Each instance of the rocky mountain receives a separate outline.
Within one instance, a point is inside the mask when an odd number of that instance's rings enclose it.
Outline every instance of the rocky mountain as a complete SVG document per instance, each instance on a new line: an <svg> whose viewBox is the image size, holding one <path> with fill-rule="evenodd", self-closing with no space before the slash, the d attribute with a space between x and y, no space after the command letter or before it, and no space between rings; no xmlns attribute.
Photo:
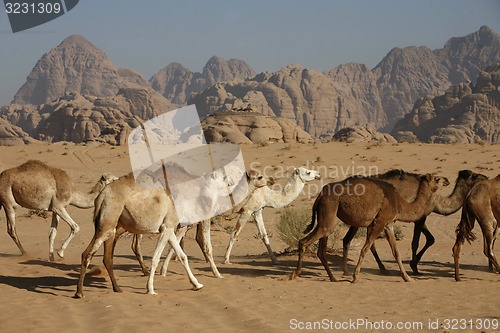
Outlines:
<svg viewBox="0 0 500 333"><path fill-rule="evenodd" d="M201 73L192 71L177 63L171 63L154 75L149 81L153 89L157 91L168 99L178 104L186 104L189 97L193 94L199 93L219 82L237 80L243 80L255 76L255 71L247 64L242 60L234 59L226 60L220 57L214 56L208 60Z"/></svg>
<svg viewBox="0 0 500 333"><path fill-rule="evenodd" d="M371 113L365 112L358 106L363 103L370 104L361 95L359 100L353 101L348 94L342 94L342 89L349 90L343 86L337 88L330 76L316 70L306 69L298 65L289 65L274 73L268 72L261 73L253 78L237 82L236 81L219 83L199 94L192 97L187 103L195 104L200 115L204 116L216 112L236 110L249 110L272 116L285 118L289 119L313 136L332 135L341 128L368 123L376 121L378 115L375 111Z"/></svg>
<svg viewBox="0 0 500 333"><path fill-rule="evenodd" d="M449 86L463 82L473 81L477 78L479 71L497 62L500 58L500 36L487 26L483 26L478 31L463 37L450 38L443 48L435 50L431 50L425 46L400 48L394 48L372 71L377 77L377 84L384 111L387 115L388 122L385 128L389 130L395 122L409 112L416 99L431 95L438 95L444 93Z"/></svg>
<svg viewBox="0 0 500 333"><path fill-rule="evenodd" d="M398 141L413 141L418 140L426 142L443 143L475 143L479 142L494 143L500 143L500 61L496 64L487 68L479 74L476 84L470 83L463 83L451 86L444 94L436 97L430 96L417 100L411 112L407 114L404 118L396 123L392 133Z"/></svg>
<svg viewBox="0 0 500 333"><path fill-rule="evenodd" d="M331 136L342 128L360 125L370 125L389 132L395 122L411 110L416 99L431 95L443 94L450 85L475 80L479 69L484 68L500 59L500 36L488 27L482 27L479 31L464 37L451 38L442 49L432 50L424 46L418 47L395 48L374 68L370 70L365 64L347 64L338 66L324 73L296 65L289 65L276 72L264 72L240 82L222 82L189 99L188 103L196 103L198 110L205 114L214 112L245 108L268 115L274 115L290 119L315 137Z"/></svg>
<svg viewBox="0 0 500 333"><path fill-rule="evenodd" d="M114 96L120 88L149 88L148 84L140 74L132 69L118 68L112 63L104 52L93 45L83 37L78 35L73 35L62 41L59 45L43 55L32 70L23 86L19 89L14 98L13 103L18 104L31 104L38 105L50 102L68 93L78 93L100 97Z"/></svg>
<svg viewBox="0 0 500 333"><path fill-rule="evenodd" d="M30 105L17 105L13 104L1 110L0 116L10 123L18 126L32 137L42 140L54 142L59 141L71 141L77 143L92 141L105 142L114 145L124 145L131 130L139 126L141 121L153 118L160 114L177 108L162 96L150 89L121 88L116 95L108 97L98 97L76 93L67 94L51 102L37 107Z"/></svg>
<svg viewBox="0 0 500 333"><path fill-rule="evenodd" d="M315 140L310 135L291 121L283 118L263 115L258 113L248 112L220 112L211 115L202 120L202 126L207 142L229 142L241 144L248 143L282 142L288 143L292 142L305 143L312 142Z"/></svg>

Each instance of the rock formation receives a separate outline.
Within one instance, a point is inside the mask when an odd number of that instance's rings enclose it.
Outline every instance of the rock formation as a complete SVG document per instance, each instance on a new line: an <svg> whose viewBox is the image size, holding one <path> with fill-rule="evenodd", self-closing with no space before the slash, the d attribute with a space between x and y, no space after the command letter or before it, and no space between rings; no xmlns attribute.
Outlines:
<svg viewBox="0 0 500 333"><path fill-rule="evenodd" d="M20 104L31 104L38 105L50 102L68 93L78 93L100 97L114 96L121 87L145 88L149 87L148 83L144 80L140 74L133 70L116 68L104 52L93 45L83 37L78 35L71 35L57 46L42 56L30 73L24 85L19 89L14 98L13 103Z"/></svg>
<svg viewBox="0 0 500 333"><path fill-rule="evenodd" d="M381 133L377 131L371 126L367 125L363 126L359 126L343 128L334 135L331 140L335 141L346 142L354 142L358 141L367 142L390 143L397 143L396 139L389 134L385 133ZM326 138L320 138L323 140Z"/></svg>
<svg viewBox="0 0 500 333"><path fill-rule="evenodd" d="M487 68L479 76L475 85L471 83L463 83L452 86L442 95L435 97L430 96L417 100L411 112L407 114L404 118L396 123L392 133L398 141L404 141L412 134L421 141L439 143L475 143L479 142L500 143L500 62Z"/></svg>
<svg viewBox="0 0 500 333"><path fill-rule="evenodd" d="M227 60L213 55L209 60L203 69L202 73L192 71L184 67L178 63L171 63L154 75L149 82L154 90L156 90L166 98L177 104L185 104L190 96L193 94L199 93L215 84L215 83L224 81L241 80L255 76L255 71L247 64L243 60L233 59Z"/></svg>
<svg viewBox="0 0 500 333"><path fill-rule="evenodd" d="M241 144L246 143L267 143L265 142L306 143L315 141L310 135L288 119L247 112L220 112L211 115L202 120L202 124L207 142L229 142Z"/></svg>
<svg viewBox="0 0 500 333"><path fill-rule="evenodd" d="M0 146L10 146L28 144L37 142L38 141L32 138L25 132L19 127L13 125L4 119L0 118Z"/></svg>
<svg viewBox="0 0 500 333"><path fill-rule="evenodd" d="M116 145L124 145L131 130L139 125L140 121L150 119L159 114L175 109L176 107L160 95L150 89L123 88L114 96L104 98L87 95L82 95L78 93L68 94L37 108L30 106L22 106L18 109L15 105L2 109L2 116L12 123L21 127L33 137L43 140L55 142L60 141L71 141L77 143L91 141L98 141Z"/></svg>

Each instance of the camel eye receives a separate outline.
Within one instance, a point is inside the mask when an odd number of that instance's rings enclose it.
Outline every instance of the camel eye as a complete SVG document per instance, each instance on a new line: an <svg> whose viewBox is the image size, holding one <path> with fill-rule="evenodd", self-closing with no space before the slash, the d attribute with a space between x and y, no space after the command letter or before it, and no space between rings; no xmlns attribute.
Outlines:
<svg viewBox="0 0 500 333"><path fill-rule="evenodd" d="M263 177L264 176L260 176L259 175L258 180L261 180Z"/></svg>
<svg viewBox="0 0 500 333"><path fill-rule="evenodd" d="M310 175L311 172L309 171L308 170L307 175Z"/></svg>

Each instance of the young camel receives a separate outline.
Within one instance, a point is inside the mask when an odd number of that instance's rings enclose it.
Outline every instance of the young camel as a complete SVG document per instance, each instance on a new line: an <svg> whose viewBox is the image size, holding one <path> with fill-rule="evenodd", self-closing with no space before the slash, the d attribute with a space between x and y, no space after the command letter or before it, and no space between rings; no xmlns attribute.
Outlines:
<svg viewBox="0 0 500 333"><path fill-rule="evenodd" d="M226 250L224 263L230 264L230 254L235 241L245 224L253 214L255 219L260 236L266 247L273 263L277 265L278 261L270 245L270 244L264 224L262 216L262 212L265 207L280 208L286 206L298 197L307 182L320 178L319 172L302 167L294 169L291 177L281 190L274 190L269 187L262 187L255 190L249 197L240 211L240 215L234 230L231 234L228 246Z"/></svg>
<svg viewBox="0 0 500 333"><path fill-rule="evenodd" d="M70 233L57 253L62 259L66 248L79 230L78 224L71 218L66 209L68 205L86 209L94 206L94 200L102 189L108 184L118 178L104 174L92 189L87 193L76 191L70 177L63 170L51 167L38 160L30 160L19 166L5 170L0 175L0 208L4 207L6 215L8 232L11 237L23 255L27 254L17 235L16 229L15 212L16 208L20 206L25 208L37 210L49 210L53 212L51 225L49 233L49 260L54 261L54 243L60 216L71 228Z"/></svg>
<svg viewBox="0 0 500 333"><path fill-rule="evenodd" d="M211 220L208 219L196 224L196 241L200 248L206 260L210 265L212 271L215 277L222 278L222 276L218 270L213 257L213 253L210 236L211 224ZM266 186L271 186L274 184L274 180L270 177L262 175L257 170L250 170L246 172L246 178L248 189L248 195L258 188ZM141 235L134 235L134 239L132 244L132 248L138 260L145 275L149 275L149 271L144 263L140 247L140 241ZM161 275L166 276L169 263L175 251L171 248L167 255L161 270ZM177 239L181 242L188 229L192 226L184 226L178 228L176 232ZM232 211L241 207L238 204Z"/></svg>
<svg viewBox="0 0 500 333"><path fill-rule="evenodd" d="M426 250L435 243L435 239L425 224L427 216L433 212L445 216L452 214L459 210L462 206L466 196L474 184L481 180L488 179L484 175L475 173L469 170L461 170L458 174L453 191L449 196L442 197L436 193L432 196L428 203L423 217L415 222L412 244L412 258L410 265L414 275L419 275L418 268L418 264ZM373 177L392 184L400 194L402 198L409 202L414 200L418 191L421 175L407 172L400 170L391 170L387 172ZM343 267L344 275L348 275L347 262L349 246L350 242L355 235L358 228L351 225L343 240ZM387 272L376 251L374 243L371 249L381 271L386 274ZM426 236L426 242L423 248L417 253L420 237L422 233Z"/></svg>
<svg viewBox="0 0 500 333"><path fill-rule="evenodd" d="M420 178L420 184L417 196L414 201L410 203L404 200L393 185L379 180L364 178L349 178L340 182L325 185L318 196L313 206L312 220L305 232L313 231L299 241L299 251L297 268L289 277L293 279L301 274L303 258L305 251L310 245L319 240L318 256L328 274L331 281L337 281L330 269L326 255L328 237L335 229L336 216L346 224L358 227L367 227L367 234L366 241L361 251L353 277L353 283L357 281L364 256L382 230L384 230L394 256L400 269L404 281L413 281L404 270L397 247L393 229L393 221L398 220L408 222L413 222L421 218L432 195L441 186L445 186L447 182L446 178L436 177L428 174Z"/></svg>
<svg viewBox="0 0 500 333"><path fill-rule="evenodd" d="M457 238L453 248L453 252L455 268L455 281L461 281L459 273L459 259L461 247L466 239L469 243L477 238L472 231L474 226L476 218L483 232L483 249L484 253L488 259L490 271L493 271L493 266L499 274L500 272L500 266L494 254L494 245L498 233L500 217L500 174L496 178L480 181L471 190L465 201L460 222L456 229Z"/></svg>
<svg viewBox="0 0 500 333"><path fill-rule="evenodd" d="M165 246L169 242L174 249L178 257L184 266L194 290L198 290L203 287L193 275L188 264L188 260L175 235L175 229L179 223L171 196L163 189L145 188L137 184L132 174L120 178L107 186L96 199L94 213L95 233L89 245L82 254L81 270L75 298L83 298L83 284L86 272L92 258L100 246L104 243L104 253L103 262L110 278L115 292L122 292L118 285L113 270L113 255L116 244L120 236L126 231L136 234L159 234L159 238L153 255L151 269L147 285L147 294L156 294L153 284L154 280L154 274Z"/></svg>

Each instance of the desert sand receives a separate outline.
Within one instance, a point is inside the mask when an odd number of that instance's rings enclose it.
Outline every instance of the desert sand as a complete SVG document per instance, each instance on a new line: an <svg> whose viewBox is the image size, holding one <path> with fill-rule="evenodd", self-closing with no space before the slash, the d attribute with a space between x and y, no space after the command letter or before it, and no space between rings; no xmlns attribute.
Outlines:
<svg viewBox="0 0 500 333"><path fill-rule="evenodd" d="M37 216L28 217L26 209L18 209L17 227L19 238L30 255L22 256L6 232L4 211L0 213L1 224L0 233L0 293L2 300L0 307L1 332L142 332L172 331L177 332L277 332L306 331L316 321L323 325L315 331L340 332L427 332L499 331L476 326L491 324L500 317L499 276L488 271L486 258L482 252L482 235L477 224L475 230L478 240L463 246L461 261L462 282L454 282L452 248L455 237L454 230L459 221L459 212L447 217L431 214L426 223L436 238L436 244L427 251L419 267L423 275L414 277L414 282L406 283L401 279L397 265L385 240L377 239L377 248L391 275L381 275L372 256L367 255L358 284L349 284L350 277L343 277L343 282L331 283L318 259L313 253L306 258L302 276L294 281L286 281L296 264L297 254L283 254L286 245L280 241L275 227L282 209L266 209L264 215L273 248L279 255L280 265L272 265L262 242L257 237L255 223L246 224L232 252L232 265L221 265L229 237L227 230L236 221L227 221L213 227L212 239L216 261L224 279L214 278L195 241L193 232L188 232L185 247L193 273L205 287L199 291L193 291L181 263L171 262L167 277L155 277L156 296L146 295L146 280L130 248L131 237L120 239L115 252L115 273L124 293L114 293L108 278L102 267L102 247L91 262L92 275L87 275L83 299L74 299L82 252L93 236L92 211L69 207L69 213L82 228L66 251L65 258L48 262L48 234L50 219ZM323 144L294 144L242 145L246 166L258 161L267 174L278 173L279 183L286 181L283 169L304 165L321 170L323 179L312 183L291 206L309 209L321 184L338 180L369 167L383 172L391 168L400 168L415 172L435 172L450 179L453 185L439 190L442 195L450 194L459 169L469 169L493 177L500 171L500 145L440 145L418 144L327 143ZM95 146L78 146L71 144L36 145L0 147L0 170L12 167L34 158L64 169L74 180L79 189L88 190L103 172L110 172L118 176L131 171L126 147ZM413 225L399 222L404 235L398 246L409 273L410 245ZM157 238L148 235L143 242L143 251L148 262ZM335 276L342 277L339 252L329 255ZM350 253L350 270L354 267L363 239L357 239ZM55 245L59 247L70 228L61 221ZM390 329L389 324L415 325L413 329ZM359 320L373 323L356 326L345 326ZM447 326L454 319L467 321L455 323L455 330Z"/></svg>

